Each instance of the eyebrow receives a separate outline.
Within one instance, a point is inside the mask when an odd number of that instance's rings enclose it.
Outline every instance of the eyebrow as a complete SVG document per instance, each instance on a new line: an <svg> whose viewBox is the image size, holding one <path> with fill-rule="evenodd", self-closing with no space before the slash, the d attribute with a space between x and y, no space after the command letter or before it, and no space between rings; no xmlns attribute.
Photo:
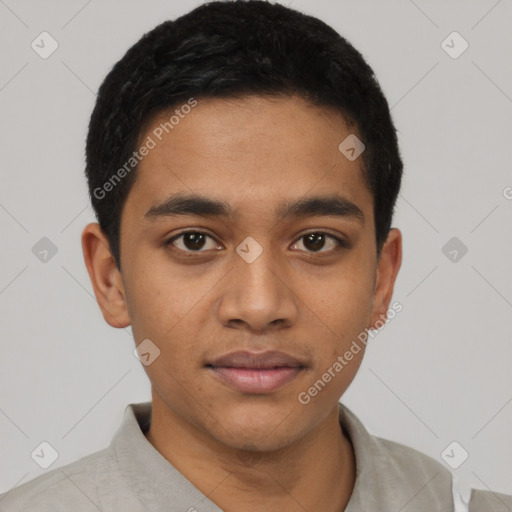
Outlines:
<svg viewBox="0 0 512 512"><path fill-rule="evenodd" d="M275 212L276 217L281 220L292 217L317 216L329 216L349 218L356 220L364 224L365 218L361 209L351 201L338 194L334 195L305 197L290 201L286 201L278 205ZM212 199L205 196L194 194L177 193L172 195L162 202L154 205L147 211L144 217L148 219L154 219L168 217L192 215L202 217L234 217L238 211L232 208L230 204L222 200Z"/></svg>

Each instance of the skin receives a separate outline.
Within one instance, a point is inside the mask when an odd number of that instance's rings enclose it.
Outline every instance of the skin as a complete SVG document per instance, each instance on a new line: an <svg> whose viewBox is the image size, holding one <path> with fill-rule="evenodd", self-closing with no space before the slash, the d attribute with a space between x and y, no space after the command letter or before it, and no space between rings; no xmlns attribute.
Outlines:
<svg viewBox="0 0 512 512"><path fill-rule="evenodd" d="M106 238L95 222L83 230L82 245L86 264L104 319L114 327L132 326L136 345L148 337L161 351L159 358L145 368L152 385L152 423L146 439L212 501L225 511L311 510L340 511L346 507L355 482L355 459L351 442L339 426L337 403L358 371L365 350L361 350L306 406L297 400L348 348L361 332L386 316L401 261L401 232L393 228L377 258L373 214L373 198L363 178L361 157L350 162L337 147L355 128L348 126L340 112L315 106L298 97L268 98L250 96L239 99L203 99L141 162L121 216L121 273L114 264ZM269 394L247 394L231 388L205 368L205 362L234 350L280 350L304 361L307 367L292 381ZM273 211L280 202L336 192L356 205L364 214L364 222L352 216L308 216L278 219ZM195 215L147 218L144 213L176 192L191 193L228 202L237 214L228 218L202 217ZM200 253L187 246L183 237L166 246L165 242L188 229L208 233ZM263 249L261 256L248 264L235 250L250 235ZM351 246L337 250L336 242L328 236L316 249L303 236L313 231L341 237ZM173 113L162 113L151 121L139 140L143 140Z"/></svg>

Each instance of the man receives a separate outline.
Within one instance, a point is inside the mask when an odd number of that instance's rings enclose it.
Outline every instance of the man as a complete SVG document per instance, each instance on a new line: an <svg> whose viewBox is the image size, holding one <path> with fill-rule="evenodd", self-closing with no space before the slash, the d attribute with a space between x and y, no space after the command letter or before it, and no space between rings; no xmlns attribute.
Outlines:
<svg viewBox="0 0 512 512"><path fill-rule="evenodd" d="M82 238L84 257L98 302L107 323L117 328L131 325L138 352L152 385L152 403L128 405L123 423L108 448L50 472L1 496L2 511L248 511L447 511L468 509L472 511L512 510L512 497L478 490L469 495L454 489L451 474L438 462L410 448L371 436L357 419L339 400L357 373L365 351L369 329L380 328L401 306L390 301L401 260L401 232L390 225L402 175L402 163L388 106L373 73L358 51L323 22L285 7L257 0L246 2L211 2L176 20L163 23L144 36L114 67L101 86L89 127L86 170L92 203L99 221L85 227Z"/></svg>

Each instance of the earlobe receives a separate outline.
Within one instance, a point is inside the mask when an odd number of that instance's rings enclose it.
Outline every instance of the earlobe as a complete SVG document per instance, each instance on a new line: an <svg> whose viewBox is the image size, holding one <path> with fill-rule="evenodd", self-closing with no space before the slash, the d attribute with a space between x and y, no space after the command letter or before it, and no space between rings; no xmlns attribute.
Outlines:
<svg viewBox="0 0 512 512"><path fill-rule="evenodd" d="M376 323L378 322L380 326L387 317L387 312L389 308L397 275L401 265L402 255L402 236L400 231L396 228L392 228L389 232L388 236L382 248L377 266L377 271L376 282L373 300L373 304L370 321L370 328L377 328Z"/></svg>
<svg viewBox="0 0 512 512"><path fill-rule="evenodd" d="M129 318L124 287L121 276L110 251L108 239L102 231L98 223L90 223L83 229L81 240L84 259L97 301L106 322L113 327L123 328L131 324Z"/></svg>

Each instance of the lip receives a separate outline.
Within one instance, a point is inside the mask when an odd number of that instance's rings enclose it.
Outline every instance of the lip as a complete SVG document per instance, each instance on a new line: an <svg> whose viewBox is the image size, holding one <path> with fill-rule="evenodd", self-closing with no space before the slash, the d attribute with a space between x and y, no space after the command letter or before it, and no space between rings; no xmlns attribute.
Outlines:
<svg viewBox="0 0 512 512"><path fill-rule="evenodd" d="M267 394L281 388L295 379L306 366L303 362L283 352L273 351L260 352L236 351L224 355L207 364L206 367L226 384L240 392L254 394Z"/></svg>

